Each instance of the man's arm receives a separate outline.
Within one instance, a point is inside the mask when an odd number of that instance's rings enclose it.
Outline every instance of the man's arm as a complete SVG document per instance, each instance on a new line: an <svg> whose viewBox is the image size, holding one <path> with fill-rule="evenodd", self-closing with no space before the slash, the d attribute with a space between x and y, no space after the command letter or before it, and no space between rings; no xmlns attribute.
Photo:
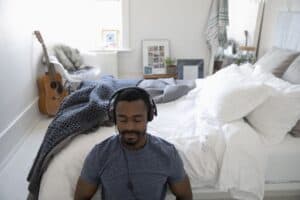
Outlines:
<svg viewBox="0 0 300 200"><path fill-rule="evenodd" d="M169 184L170 188L170 189L175 196L176 196L176 200L191 200L193 199L192 194L191 187L188 176L186 176L182 181L174 182L176 183Z"/></svg>
<svg viewBox="0 0 300 200"><path fill-rule="evenodd" d="M90 200L96 192L98 187L98 186L87 182L80 178L78 180L75 192L75 196L74 200Z"/></svg>

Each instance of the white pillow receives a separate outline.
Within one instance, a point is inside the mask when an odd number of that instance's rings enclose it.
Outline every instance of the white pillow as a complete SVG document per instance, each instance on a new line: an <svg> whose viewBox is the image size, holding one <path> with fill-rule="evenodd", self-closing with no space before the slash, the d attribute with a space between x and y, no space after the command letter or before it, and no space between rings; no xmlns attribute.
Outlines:
<svg viewBox="0 0 300 200"><path fill-rule="evenodd" d="M204 118L209 119L207 118L215 119L222 123L226 123L235 120L239 119L244 117L261 104L270 96L272 92L272 88L261 83L251 79L251 76L246 76L243 72L242 74L238 67L231 67L231 69L227 69L207 78L204 83L202 89L199 93L197 100L198 117Z"/></svg>
<svg viewBox="0 0 300 200"><path fill-rule="evenodd" d="M286 49L282 49L277 47L273 47L255 63L255 73L257 73L268 72L273 74L278 77L281 77L286 70L293 61L299 54L299 52L294 51Z"/></svg>
<svg viewBox="0 0 300 200"><path fill-rule="evenodd" d="M273 144L280 143L283 139L286 134L290 131L300 117L300 85L293 85L276 77L272 75L266 75L262 74L260 78L262 81L263 77L265 84L269 85L275 88L276 90L264 103L259 106L246 117L250 125L251 125L261 134L263 139L265 143L269 144Z"/></svg>

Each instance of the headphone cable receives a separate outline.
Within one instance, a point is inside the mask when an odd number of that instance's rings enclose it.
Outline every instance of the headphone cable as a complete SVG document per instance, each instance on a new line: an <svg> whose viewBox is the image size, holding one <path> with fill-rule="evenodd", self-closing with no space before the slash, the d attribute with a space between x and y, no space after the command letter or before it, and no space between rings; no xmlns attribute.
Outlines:
<svg viewBox="0 0 300 200"><path fill-rule="evenodd" d="M120 141L120 144L124 158L125 160L127 172L128 180L127 186L129 190L130 190L135 200L138 200L134 191L134 187L132 182L130 174L129 169L128 159L124 148L121 143Z"/></svg>

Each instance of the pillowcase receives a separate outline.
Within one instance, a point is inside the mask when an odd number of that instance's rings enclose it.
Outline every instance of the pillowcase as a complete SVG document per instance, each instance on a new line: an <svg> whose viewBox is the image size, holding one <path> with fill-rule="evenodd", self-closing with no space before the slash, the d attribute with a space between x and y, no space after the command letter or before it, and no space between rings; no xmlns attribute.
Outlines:
<svg viewBox="0 0 300 200"><path fill-rule="evenodd" d="M281 142L286 134L289 132L296 123L300 117L300 85L292 85L285 81L275 77L276 76L265 75L265 84L274 87L275 91L264 103L260 105L251 112L246 118L251 126L252 125L261 135L265 143L270 144L276 144Z"/></svg>
<svg viewBox="0 0 300 200"><path fill-rule="evenodd" d="M272 88L261 83L250 79L250 76L247 76L241 72L239 68L234 66L224 70L220 70L220 72L205 79L203 86L197 98L197 107L198 117L203 118L217 120L222 123L230 122L244 117L248 114L267 99L271 94L273 90Z"/></svg>
<svg viewBox="0 0 300 200"><path fill-rule="evenodd" d="M300 56L298 56L292 63L288 68L284 74L283 73L282 79L283 79L292 83L296 84L300 84Z"/></svg>
<svg viewBox="0 0 300 200"><path fill-rule="evenodd" d="M267 72L271 73L278 77L281 77L288 67L299 54L300 53L295 51L274 47L269 51L255 63L255 68L254 73L258 73Z"/></svg>

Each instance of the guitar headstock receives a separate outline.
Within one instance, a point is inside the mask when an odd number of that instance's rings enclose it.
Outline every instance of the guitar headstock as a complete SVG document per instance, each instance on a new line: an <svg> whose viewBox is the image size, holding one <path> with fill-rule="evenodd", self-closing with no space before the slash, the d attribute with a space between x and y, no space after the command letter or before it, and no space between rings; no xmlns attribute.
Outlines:
<svg viewBox="0 0 300 200"><path fill-rule="evenodd" d="M44 42L41 34L40 31L36 30L35 29L34 33L39 42L43 44Z"/></svg>

